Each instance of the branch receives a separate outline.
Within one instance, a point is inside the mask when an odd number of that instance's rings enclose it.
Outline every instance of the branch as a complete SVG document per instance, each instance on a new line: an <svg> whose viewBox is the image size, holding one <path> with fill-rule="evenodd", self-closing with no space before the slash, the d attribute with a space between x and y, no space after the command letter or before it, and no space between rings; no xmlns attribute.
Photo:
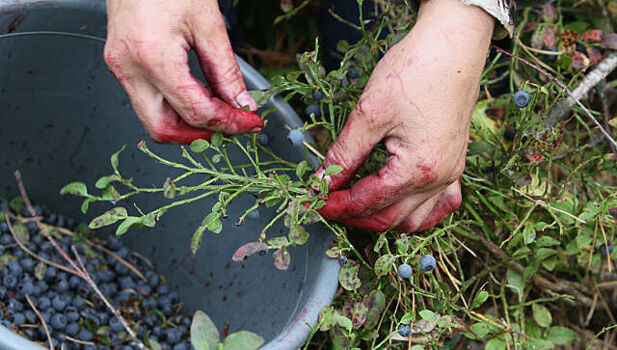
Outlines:
<svg viewBox="0 0 617 350"><path fill-rule="evenodd" d="M583 79L569 95L570 95L567 99L559 101L550 111L546 118L546 124L552 127L567 117L570 110L578 100L582 98L594 87L607 77L611 72L617 68L617 55L612 54L606 57L590 72L586 75Z"/></svg>

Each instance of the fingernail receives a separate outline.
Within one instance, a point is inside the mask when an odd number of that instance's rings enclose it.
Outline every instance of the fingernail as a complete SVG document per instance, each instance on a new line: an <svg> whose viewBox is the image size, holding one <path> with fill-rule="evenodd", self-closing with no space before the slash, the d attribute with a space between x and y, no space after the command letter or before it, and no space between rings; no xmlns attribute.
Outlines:
<svg viewBox="0 0 617 350"><path fill-rule="evenodd" d="M249 91L244 91L237 96L236 97L236 103L241 107L245 106L249 106L250 110L253 111L257 109L257 106L255 102L251 96L248 92Z"/></svg>
<svg viewBox="0 0 617 350"><path fill-rule="evenodd" d="M320 168L315 174L319 179L323 179L324 177L325 170L324 168ZM325 177L326 182L329 188L332 182L331 177L332 176L328 175L326 176Z"/></svg>
<svg viewBox="0 0 617 350"><path fill-rule="evenodd" d="M262 131L262 127L261 127L258 126L253 128L249 131L252 133L257 133Z"/></svg>

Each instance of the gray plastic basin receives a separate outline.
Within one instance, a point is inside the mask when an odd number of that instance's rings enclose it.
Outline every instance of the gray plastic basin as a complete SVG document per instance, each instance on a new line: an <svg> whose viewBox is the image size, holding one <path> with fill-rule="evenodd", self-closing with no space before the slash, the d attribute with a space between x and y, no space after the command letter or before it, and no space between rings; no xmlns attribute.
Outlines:
<svg viewBox="0 0 617 350"><path fill-rule="evenodd" d="M57 191L70 181L85 181L91 189L98 177L110 174L109 156L124 144L129 145L120 158L120 168L143 185L162 184L165 178L174 175L173 171L157 164L136 150L136 144L146 136L122 88L108 71L102 57L106 26L105 1L0 1L0 197L9 198L18 194L13 174L14 170L20 169L32 201L86 222L112 205L93 206L85 218L79 211L80 201L73 197L61 197ZM189 255L190 236L214 203L213 199L168 212L155 229L132 229L124 236L130 248L149 258L180 295L187 314L199 309L208 313L221 329L228 322L231 331L250 330L266 338L264 349L294 349L302 345L311 331L305 323L315 324L321 307L330 303L337 287L338 263L324 255L331 235L320 225L309 226L310 241L304 246L291 249L292 263L288 271L279 271L273 267L271 254L251 257L243 263L231 262L232 253L243 243L256 240L272 211L261 209L261 220L236 227L234 223L238 216L254 203L254 197L246 196L232 204L221 235L206 234L196 258ZM287 159L297 161L304 158L304 150L290 146L286 139L287 127L299 126L301 122L291 108L280 100L273 100L266 108L276 107L277 111L269 115L267 129L272 150ZM28 350L40 348L0 326L0 349ZM245 62L238 59L249 89L261 89L268 86L267 81ZM159 154L180 161L180 146L157 145L150 141L149 146ZM143 209L152 209L162 204L161 197L140 197L138 204ZM269 231L270 238L286 231L279 224ZM191 64L200 80L196 62L192 59Z"/></svg>

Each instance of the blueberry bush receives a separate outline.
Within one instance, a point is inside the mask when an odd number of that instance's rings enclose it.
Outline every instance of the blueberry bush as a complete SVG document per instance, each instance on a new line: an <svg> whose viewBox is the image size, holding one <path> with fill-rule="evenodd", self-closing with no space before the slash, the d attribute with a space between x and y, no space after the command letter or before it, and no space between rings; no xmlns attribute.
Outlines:
<svg viewBox="0 0 617 350"><path fill-rule="evenodd" d="M229 137L217 134L209 141L198 140L181 150L185 163L177 163L159 157L142 142L137 147L158 162L183 172L158 187L139 187L137 180L123 178L116 153L111 159L113 173L98 180L96 194L81 183L68 184L62 191L82 197L84 213L92 201L121 203L137 194L161 195L173 200L172 204L132 217L121 204L91 221L91 229L119 223L115 234L123 234L132 226L155 226L158 218L171 208L212 195L219 198L193 236L190 249L194 255L208 231L219 233L227 205L244 192L259 195L238 222L259 215L259 206L278 207L277 215L267 220L256 240L239 247L234 260L272 248L276 268L286 269L294 247L305 243L309 236L304 227L320 221L337 236L326 254L340 263L340 292L332 305L323 309L305 348L360 349L448 349L471 348L504 349L600 348L605 344L614 344L617 276L613 261L617 219L616 154L614 137L617 127L614 104L610 103L617 86L615 79L617 36L612 29L617 19L617 1L565 1L519 10L513 39L496 30L495 45L488 56L479 98L473 116L466 168L461 180L464 189L462 206L436 227L414 234L390 230L371 235L325 220L317 213L327 195L326 180L316 177L310 162L291 163L268 148L268 135ZM405 1L380 2L371 17L361 11L356 24L332 14L362 35L356 43L341 41L337 47L341 62L337 69L327 72L320 63L320 39L315 40L312 49L298 56L298 69L271 76L271 89L251 92L260 106L273 95L282 96L304 114L303 130L284 130L291 145L320 157L338 136L379 58L412 28L415 14ZM360 177L376 171L389 156L383 145L378 145L360 171ZM276 22L291 21L311 0L307 0L295 7L291 1L280 1L285 13ZM245 164L230 163L226 151L234 146L246 156ZM289 230L285 236L269 237L269 228L280 219ZM182 180L195 176L206 179L197 185L183 185ZM308 144L301 131L311 131L317 142ZM219 344L218 330L209 328L213 344ZM342 170L334 165L325 172L331 174ZM259 158L260 151L270 155L267 162Z"/></svg>

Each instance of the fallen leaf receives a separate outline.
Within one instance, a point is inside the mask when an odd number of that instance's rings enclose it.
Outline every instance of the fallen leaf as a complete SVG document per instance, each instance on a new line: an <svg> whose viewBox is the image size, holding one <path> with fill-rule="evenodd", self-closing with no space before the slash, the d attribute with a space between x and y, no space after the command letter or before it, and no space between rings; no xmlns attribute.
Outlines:
<svg viewBox="0 0 617 350"><path fill-rule="evenodd" d="M602 31L603 30L595 29L594 30L590 30L586 32L582 35L580 39L584 42L587 43L593 43L602 41L604 35Z"/></svg>
<svg viewBox="0 0 617 350"><path fill-rule="evenodd" d="M267 250L267 244L263 242L254 241L256 242L249 242L243 245L235 251L231 259L235 262L240 262L245 260L249 256L258 252Z"/></svg>

